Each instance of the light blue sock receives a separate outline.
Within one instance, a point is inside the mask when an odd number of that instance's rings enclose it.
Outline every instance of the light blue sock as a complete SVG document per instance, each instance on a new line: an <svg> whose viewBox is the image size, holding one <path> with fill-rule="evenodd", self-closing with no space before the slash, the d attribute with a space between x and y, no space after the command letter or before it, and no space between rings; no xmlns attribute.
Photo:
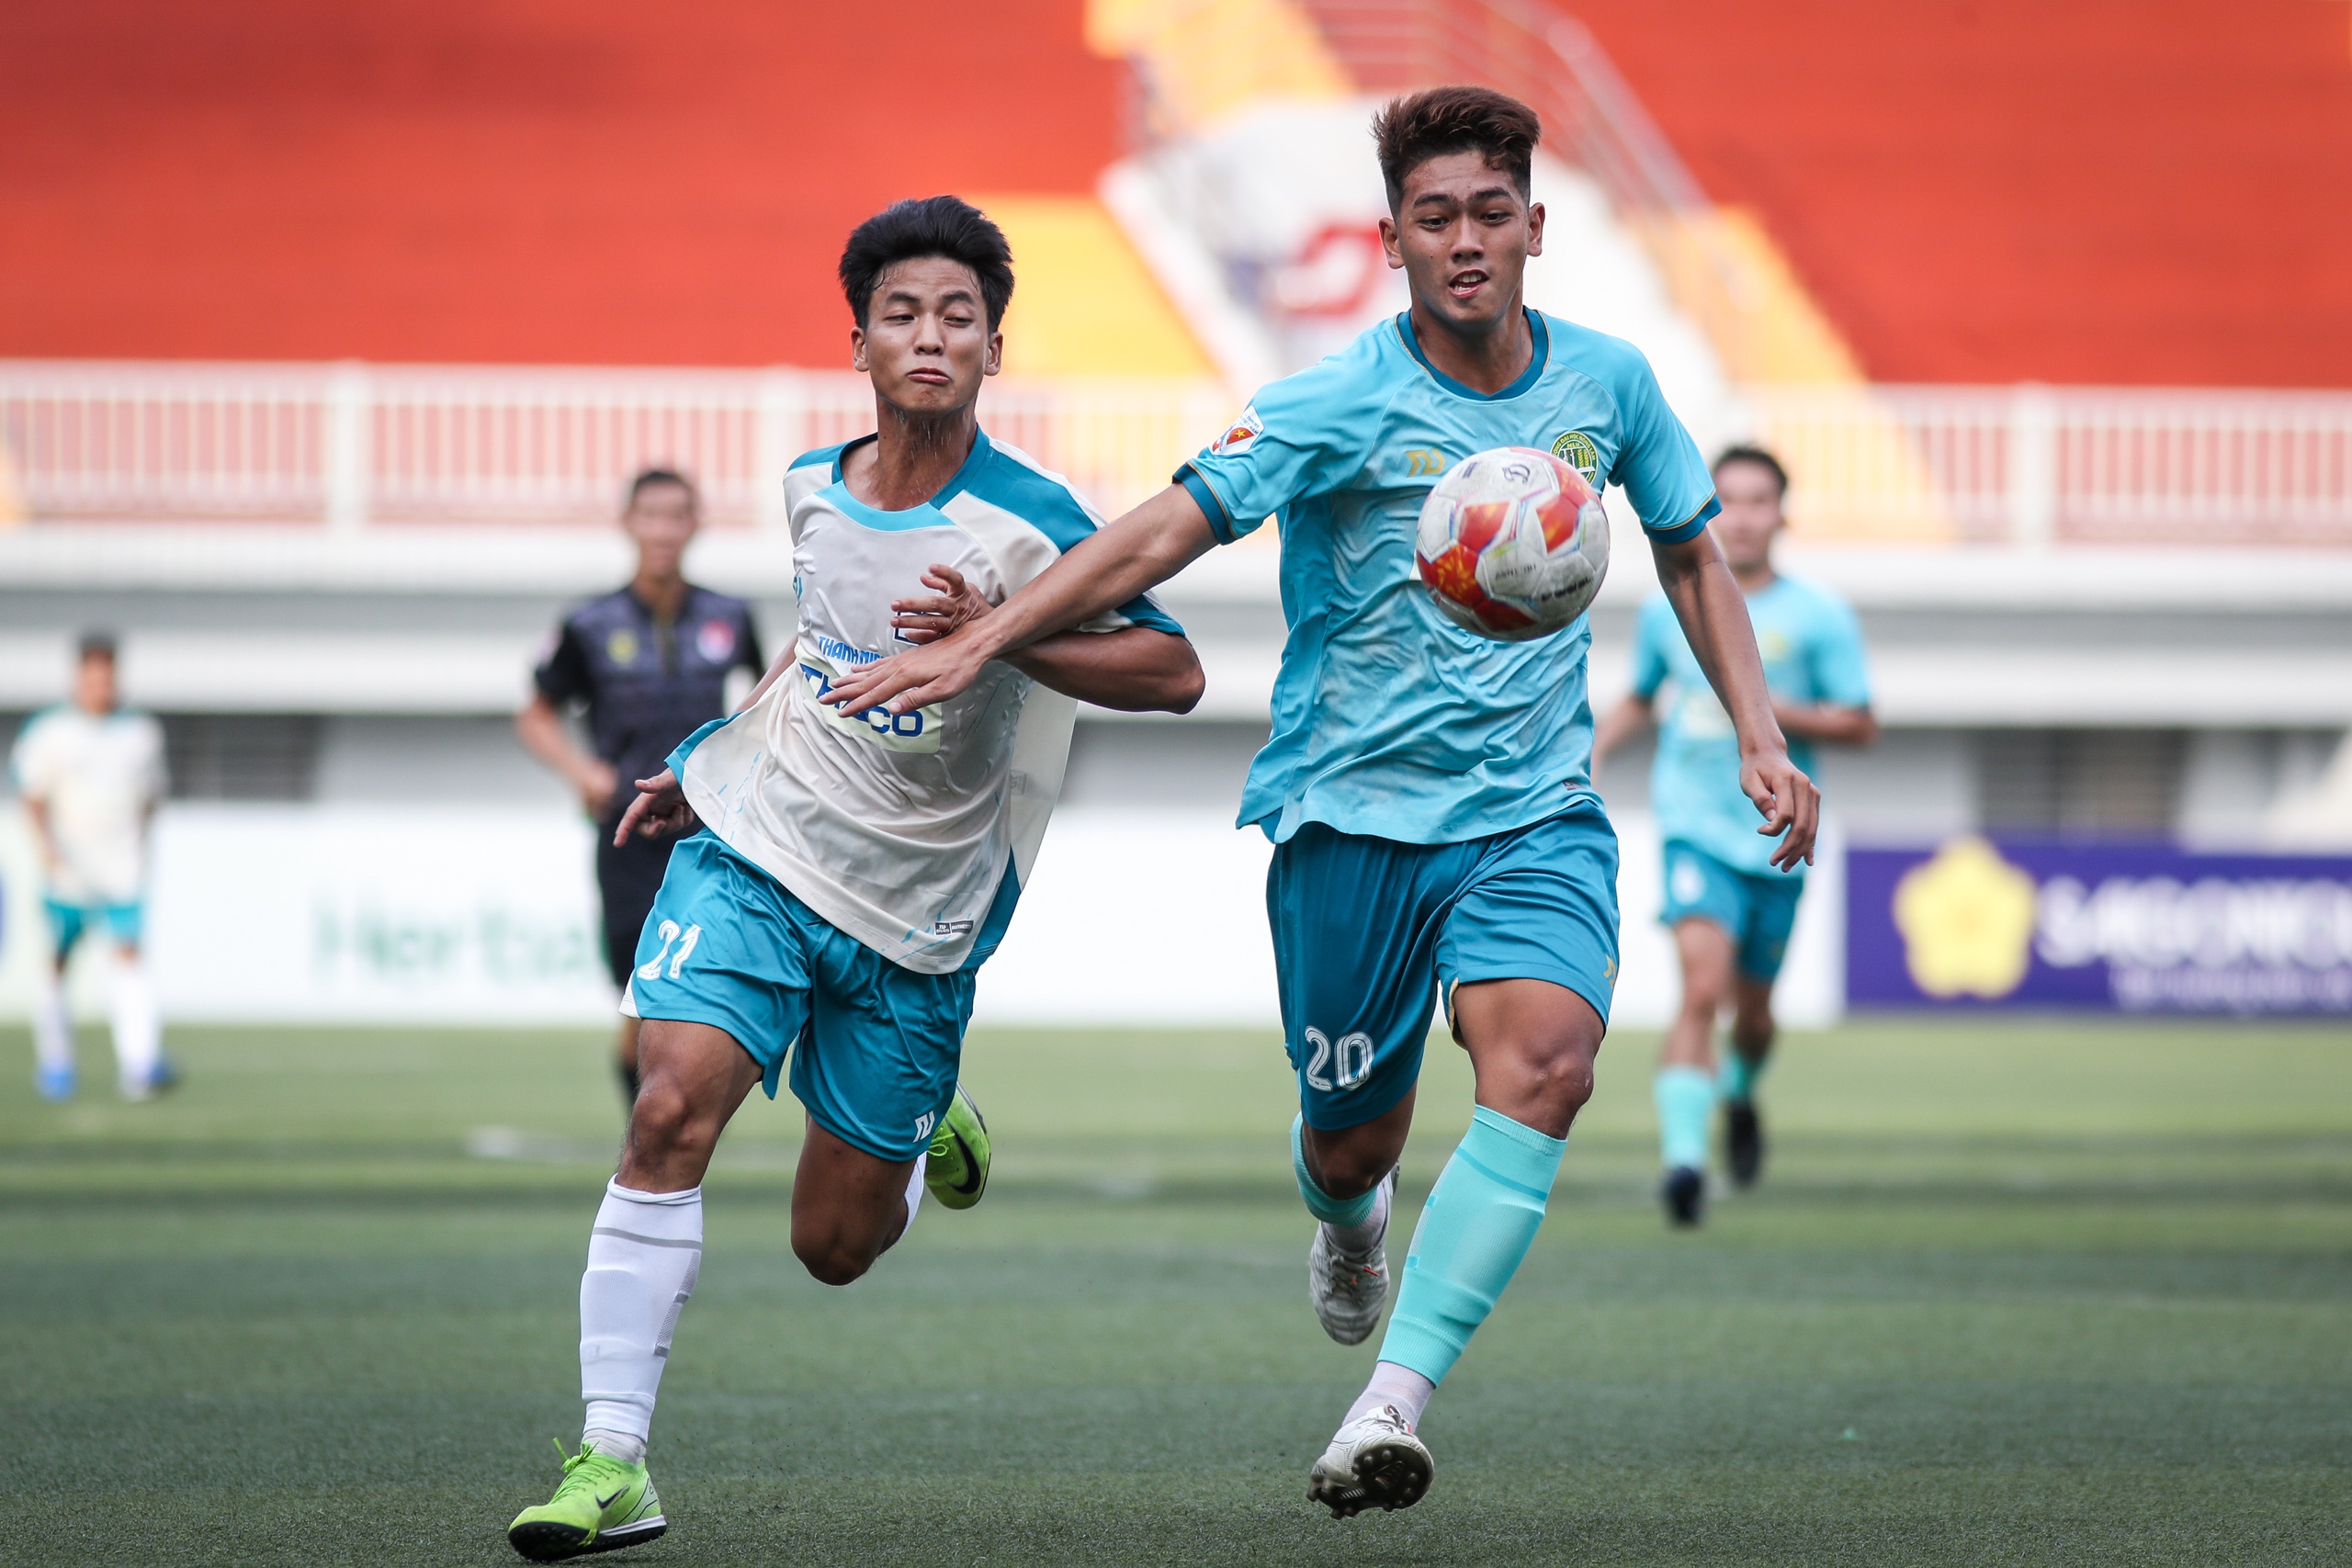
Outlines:
<svg viewBox="0 0 2352 1568"><path fill-rule="evenodd" d="M1720 1096L1724 1101L1744 1102L1752 1099L1756 1083L1762 1074L1764 1062L1752 1063L1735 1050L1727 1053L1717 1080Z"/></svg>
<svg viewBox="0 0 2352 1568"><path fill-rule="evenodd" d="M1707 1073L1694 1066L1676 1066L1659 1068L1654 1082L1654 1096L1658 1120L1663 1162L1668 1169L1686 1167L1703 1169L1706 1164L1710 1123L1715 1100L1715 1084Z"/></svg>
<svg viewBox="0 0 2352 1568"><path fill-rule="evenodd" d="M1378 1186L1354 1198L1343 1200L1333 1198L1322 1190L1313 1179L1304 1155L1303 1114L1295 1118L1292 1133L1295 1177L1305 1204L1317 1219L1343 1227L1360 1226L1370 1215L1379 1197Z"/></svg>
<svg viewBox="0 0 2352 1568"><path fill-rule="evenodd" d="M1378 1358L1441 1383L1522 1261L1544 1217L1547 1198L1566 1145L1482 1106L1475 1111L1471 1127L1441 1174L1414 1234L1397 1299Z"/></svg>

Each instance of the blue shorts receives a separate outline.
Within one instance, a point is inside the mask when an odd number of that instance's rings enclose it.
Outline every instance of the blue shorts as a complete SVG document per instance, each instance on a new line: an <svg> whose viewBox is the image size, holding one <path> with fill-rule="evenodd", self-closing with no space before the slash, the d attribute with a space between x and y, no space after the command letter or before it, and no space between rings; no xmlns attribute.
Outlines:
<svg viewBox="0 0 2352 1568"><path fill-rule="evenodd" d="M1463 842L1424 846L1342 832L1310 822L1273 852L1267 893L1286 1043L1307 1125L1328 1131L1368 1122L1392 1109L1414 1088L1441 988L1448 1005L1457 984L1503 978L1541 978L1575 991L1606 1021L1617 968L1616 837L1599 804L1587 802L1528 828Z"/></svg>
<svg viewBox="0 0 2352 1568"><path fill-rule="evenodd" d="M1721 927L1736 943L1736 965L1741 976L1767 983L1775 979L1781 967L1804 885L1802 876L1775 873L1761 874L1740 872L1688 842L1668 839L1664 848L1666 897L1660 922L1671 927L1688 919L1704 919Z"/></svg>
<svg viewBox="0 0 2352 1568"><path fill-rule="evenodd" d="M788 1055L791 1090L820 1126L880 1159L903 1162L922 1155L955 1092L963 1036L973 1005L977 968L928 976L895 964L826 921L777 882L705 831L678 842L639 942L624 1007L640 1018L705 1023L728 1032L763 1069L763 1089L773 1098Z"/></svg>
<svg viewBox="0 0 2352 1568"><path fill-rule="evenodd" d="M73 949L94 924L102 923L118 945L136 946L143 938L143 906L141 902L102 903L85 906L48 898L44 900L53 936L55 960L62 965Z"/></svg>

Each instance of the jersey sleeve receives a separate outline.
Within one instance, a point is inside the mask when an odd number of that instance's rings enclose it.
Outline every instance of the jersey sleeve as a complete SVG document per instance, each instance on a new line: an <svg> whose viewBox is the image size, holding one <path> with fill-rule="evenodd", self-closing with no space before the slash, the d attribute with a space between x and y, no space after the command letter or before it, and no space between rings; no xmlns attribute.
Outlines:
<svg viewBox="0 0 2352 1568"><path fill-rule="evenodd" d="M1838 601L1824 599L1808 653L1814 687L1821 702L1833 705L1860 708L1871 706L1871 699L1866 653L1858 616L1851 607Z"/></svg>
<svg viewBox="0 0 2352 1568"><path fill-rule="evenodd" d="M571 702L586 700L592 695L593 679L590 663L575 626L568 619L561 627L553 648L534 671L535 688L551 704L560 706Z"/></svg>
<svg viewBox="0 0 2352 1568"><path fill-rule="evenodd" d="M1636 618L1632 656L1632 692L1643 700L1652 699L1669 675L1665 633L1673 617L1670 605L1661 596L1645 601Z"/></svg>
<svg viewBox="0 0 2352 1568"><path fill-rule="evenodd" d="M1360 470L1375 440L1382 400L1375 379L1358 373L1357 354L1340 355L1265 387L1216 440L1172 476L1199 503L1219 542L1232 544L1293 502L1338 488Z"/></svg>
<svg viewBox="0 0 2352 1568"><path fill-rule="evenodd" d="M10 772L15 789L22 796L45 799L53 795L54 749L48 737L51 727L38 714L24 724L12 749Z"/></svg>
<svg viewBox="0 0 2352 1568"><path fill-rule="evenodd" d="M1646 534L1655 543L1678 544L1696 536L1720 510L1710 471L1694 440L1668 403L1645 357L1632 350L1619 395L1625 423L1624 437L1611 477L1623 486Z"/></svg>

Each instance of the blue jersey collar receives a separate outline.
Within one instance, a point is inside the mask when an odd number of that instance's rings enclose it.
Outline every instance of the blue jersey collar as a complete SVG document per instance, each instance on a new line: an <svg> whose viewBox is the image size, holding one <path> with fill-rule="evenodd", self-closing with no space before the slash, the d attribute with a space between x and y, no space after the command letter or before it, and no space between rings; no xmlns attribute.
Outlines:
<svg viewBox="0 0 2352 1568"><path fill-rule="evenodd" d="M1513 399L1533 387L1546 367L1548 357L1548 328L1542 313L1522 306L1531 331L1532 350L1529 366L1512 383L1497 392L1485 393L1469 387L1438 369L1423 353L1413 329L1409 310L1401 313L1395 319L1399 336L1414 358L1441 387L1455 395L1474 400L1493 401Z"/></svg>
<svg viewBox="0 0 2352 1568"><path fill-rule="evenodd" d="M951 479L933 495L914 507L899 511L878 509L860 502L850 492L843 479L843 461L849 450L879 438L870 434L843 444L836 453L831 467L831 489L844 512L867 525L882 529L900 529L935 525L922 514L934 513L967 489L993 449L984 430L976 430L972 449Z"/></svg>

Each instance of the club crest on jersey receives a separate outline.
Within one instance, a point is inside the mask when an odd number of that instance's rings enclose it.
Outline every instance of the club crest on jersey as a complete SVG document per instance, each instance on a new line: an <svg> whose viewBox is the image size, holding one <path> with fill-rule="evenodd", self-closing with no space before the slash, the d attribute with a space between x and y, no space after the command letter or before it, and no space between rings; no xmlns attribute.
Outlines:
<svg viewBox="0 0 2352 1568"><path fill-rule="evenodd" d="M737 639L734 628L724 621L713 619L703 622L697 629L695 641L697 651L705 661L713 664L722 664L733 660Z"/></svg>
<svg viewBox="0 0 2352 1568"><path fill-rule="evenodd" d="M1207 448L1211 456L1237 456L1248 451L1263 430L1263 422L1252 404L1246 407L1237 420Z"/></svg>
<svg viewBox="0 0 2352 1568"><path fill-rule="evenodd" d="M615 628L608 636L606 643L606 654L614 664L625 666L634 664L641 648L634 629L625 626Z"/></svg>
<svg viewBox="0 0 2352 1568"><path fill-rule="evenodd" d="M1575 468L1597 491L1600 486L1600 456L1596 443L1581 430L1572 430L1558 436L1551 447L1553 456Z"/></svg>

